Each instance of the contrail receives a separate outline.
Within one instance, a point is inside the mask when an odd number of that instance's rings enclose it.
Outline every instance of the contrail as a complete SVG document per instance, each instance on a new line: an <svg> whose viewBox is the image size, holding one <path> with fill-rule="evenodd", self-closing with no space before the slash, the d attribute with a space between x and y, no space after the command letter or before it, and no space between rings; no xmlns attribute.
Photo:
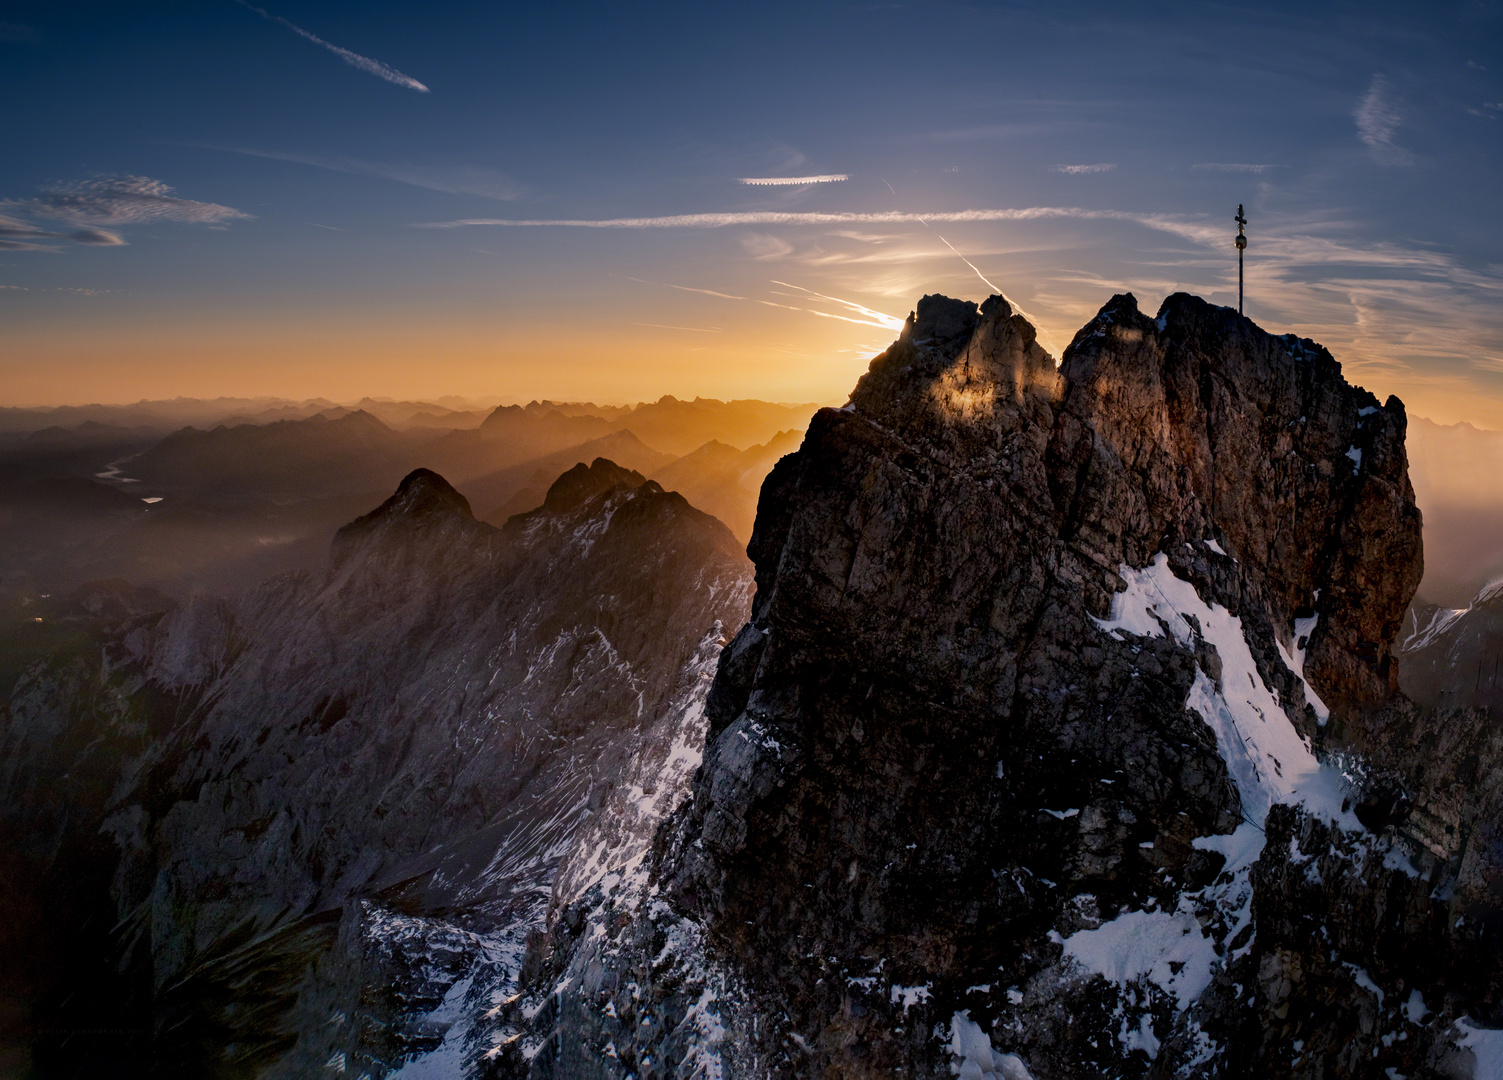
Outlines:
<svg viewBox="0 0 1503 1080"><path fill-rule="evenodd" d="M955 248L950 242L935 231L935 235L953 252L975 272L978 277L994 293L1000 294L1001 290L987 279L975 265Z"/></svg>
<svg viewBox="0 0 1503 1080"><path fill-rule="evenodd" d="M267 19L281 24L300 36L332 52L351 66L394 84L423 93L430 93L429 88L418 80L406 75L375 59L363 56L333 44L279 16L272 15L265 10L255 6L244 0L235 0L240 4Z"/></svg>
<svg viewBox="0 0 1503 1080"><path fill-rule="evenodd" d="M994 294L1000 294L1001 290L987 279L972 262L964 256L946 239L931 228L923 216L917 219L928 229L935 232L936 236L955 254L972 269ZM882 177L883 183L887 186L890 192L896 197L896 193L890 184ZM1041 210L1046 209L1060 209L1063 216L1072 212L1062 208L1036 208ZM942 215L932 215L939 219ZM1089 213L1084 211L1078 211L1078 213Z"/></svg>
<svg viewBox="0 0 1503 1080"><path fill-rule="evenodd" d="M877 320L871 325L879 325L889 329L901 329L904 323L903 319L888 315L854 302L826 295L807 288L771 278L772 283L797 290L825 300L843 305L867 316L872 320Z"/></svg>
<svg viewBox="0 0 1503 1080"><path fill-rule="evenodd" d="M683 291L698 293L714 297L735 300L745 300L746 298L713 290L653 281L639 278L628 275L628 279L636 282L661 286Z"/></svg>
<svg viewBox="0 0 1503 1080"><path fill-rule="evenodd" d="M842 182L849 179L848 174L827 174L814 176L794 177L740 178L739 183L743 185L762 186L790 186Z"/></svg>

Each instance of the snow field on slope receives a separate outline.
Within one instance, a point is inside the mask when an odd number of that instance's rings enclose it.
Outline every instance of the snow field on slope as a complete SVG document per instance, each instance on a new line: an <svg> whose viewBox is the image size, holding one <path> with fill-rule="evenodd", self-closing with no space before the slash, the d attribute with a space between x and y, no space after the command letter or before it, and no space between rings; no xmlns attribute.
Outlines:
<svg viewBox="0 0 1503 1080"><path fill-rule="evenodd" d="M1198 622L1203 640L1214 646L1223 664L1219 687L1199 669L1184 707L1197 711L1211 728L1240 797L1245 817L1261 827L1271 805L1278 802L1309 804L1311 809L1342 822L1339 798L1331 805L1332 777L1321 777L1322 767L1286 715L1277 694L1268 687L1259 674L1239 619L1219 604L1206 604L1191 583L1174 575L1165 554L1159 552L1148 566L1138 571L1124 565L1118 571L1128 587L1114 596L1109 619L1092 619L1104 633L1164 637L1166 629L1181 646L1194 647L1195 632L1189 618ZM1296 658L1286 655L1286 663L1299 675L1303 666L1303 649Z"/></svg>
<svg viewBox="0 0 1503 1080"><path fill-rule="evenodd" d="M1339 769L1321 764L1286 714L1277 693L1267 686L1258 671L1240 619L1220 605L1205 603L1190 582L1175 576L1162 552L1144 569L1119 568L1127 588L1115 595L1108 619L1093 619L1101 630L1120 638L1170 636L1183 646L1194 648L1197 623L1201 639L1214 646L1223 664L1219 685L1198 668L1184 706L1200 715L1212 730L1240 799L1244 821L1232 834L1197 838L1195 848L1220 852L1227 861L1217 883L1198 893L1183 895L1174 911L1128 911L1094 929L1082 930L1061 941L1065 956L1082 970L1124 988L1133 983L1154 985L1174 999L1180 1012L1188 1009L1210 984L1221 959L1196 914L1197 902L1211 901L1227 920L1228 941L1251 922L1251 868L1264 850L1263 825L1272 804L1300 804L1351 832L1364 831L1354 815L1342 808L1347 782ZM1278 644L1282 661L1303 681L1304 647L1317 619L1312 617L1295 623L1292 650ZM1144 1020L1141 1031L1127 1028L1125 1015L1120 1040L1125 1050L1142 1049L1152 1060L1159 1049ZM1330 711L1307 685L1303 695L1323 723Z"/></svg>

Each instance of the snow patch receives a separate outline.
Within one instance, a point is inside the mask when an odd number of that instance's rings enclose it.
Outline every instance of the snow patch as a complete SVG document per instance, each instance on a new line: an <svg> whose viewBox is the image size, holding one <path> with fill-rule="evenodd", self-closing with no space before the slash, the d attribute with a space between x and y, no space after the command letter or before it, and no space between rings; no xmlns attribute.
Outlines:
<svg viewBox="0 0 1503 1080"><path fill-rule="evenodd" d="M1353 471L1354 475L1360 471L1362 460L1362 451L1354 446L1349 448L1345 456L1353 461Z"/></svg>
<svg viewBox="0 0 1503 1080"><path fill-rule="evenodd" d="M996 1052L986 1032L970 1018L968 1009L954 1014L951 1021L950 1049L956 1060L951 1065L951 1072L963 1080L1033 1080L1032 1075L1018 1055Z"/></svg>
<svg viewBox="0 0 1503 1080"><path fill-rule="evenodd" d="M1294 620L1292 648L1286 648L1282 642L1276 641L1279 654L1286 666L1299 677L1303 685L1305 701L1315 710L1319 726L1324 726L1329 719L1329 709L1307 682L1304 675L1305 656L1309 640L1319 620L1319 614Z"/></svg>
<svg viewBox="0 0 1503 1080"><path fill-rule="evenodd" d="M1174 912L1129 911L1095 929L1079 931L1064 940L1064 953L1087 971L1119 985L1145 978L1177 998L1181 1010L1188 1008L1209 985L1216 956L1214 942L1204 933L1192 910L1182 908Z"/></svg>
<svg viewBox="0 0 1503 1080"><path fill-rule="evenodd" d="M1458 1018L1454 1025L1462 1037L1455 1040L1457 1046L1471 1051L1476 1061L1472 1080L1503 1080L1503 1030L1478 1028L1469 1023L1466 1018Z"/></svg>
<svg viewBox="0 0 1503 1080"><path fill-rule="evenodd" d="M1363 968L1351 963L1343 963L1352 972L1354 980L1359 987L1375 996L1380 1010L1381 1010L1386 996L1384 992L1372 979L1368 972Z"/></svg>
<svg viewBox="0 0 1503 1080"><path fill-rule="evenodd" d="M932 983L907 987L894 985L889 990L890 1002L895 1005L901 1004L905 1014L913 1005L928 1002L931 995Z"/></svg>

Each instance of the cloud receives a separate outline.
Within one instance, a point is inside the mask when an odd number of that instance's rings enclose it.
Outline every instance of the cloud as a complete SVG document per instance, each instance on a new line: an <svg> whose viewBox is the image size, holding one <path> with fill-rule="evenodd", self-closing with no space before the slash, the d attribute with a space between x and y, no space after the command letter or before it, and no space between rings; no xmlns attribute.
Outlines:
<svg viewBox="0 0 1503 1080"><path fill-rule="evenodd" d="M56 234L47 232L36 226L8 217L0 215L0 238L42 238L55 237Z"/></svg>
<svg viewBox="0 0 1503 1080"><path fill-rule="evenodd" d="M1259 174L1271 169L1282 168L1286 166L1274 164L1222 163L1195 163L1191 169L1232 173L1250 173Z"/></svg>
<svg viewBox="0 0 1503 1080"><path fill-rule="evenodd" d="M119 234L106 230L94 228L83 228L68 234L68 238L78 243L94 246L121 246L127 243Z"/></svg>
<svg viewBox="0 0 1503 1080"><path fill-rule="evenodd" d="M1412 163L1412 154L1394 144L1393 137L1401 121L1401 115L1387 97L1387 80L1380 74L1375 74L1369 88L1354 113L1359 138L1369 149L1380 163L1388 165L1406 165Z"/></svg>
<svg viewBox="0 0 1503 1080"><path fill-rule="evenodd" d="M1484 103L1478 108L1468 108L1467 112L1472 115L1492 120L1496 120L1500 112L1503 112L1503 102L1496 103Z"/></svg>
<svg viewBox="0 0 1503 1080"><path fill-rule="evenodd" d="M476 195L504 201L518 198L522 193L520 186L510 177L495 170L479 166L436 166L412 164L386 164L338 155L317 155L195 143L185 145L266 159L285 161L348 174L371 176L446 193Z"/></svg>
<svg viewBox="0 0 1503 1080"><path fill-rule="evenodd" d="M337 46L279 16L273 16L266 11L243 0L236 0L243 6L269 20L279 23L300 36L330 51L351 66L394 84L423 93L430 93L429 88L417 80L398 71L379 61Z"/></svg>
<svg viewBox="0 0 1503 1080"><path fill-rule="evenodd" d="M1226 239L1225 230L1205 223L1204 218L1189 218L1172 215L1063 207L1029 207L1009 209L977 209L917 213L901 211L869 212L791 212L773 211L725 212L647 217L600 219L466 219L418 224L414 227L443 229L467 227L559 227L616 229L717 228L754 225L825 226L976 223L1034 221L1057 219L1122 221L1173 234L1197 243L1223 243ZM753 258L772 259L792 253L792 246L775 237L750 232L741 237L742 244Z"/></svg>
<svg viewBox="0 0 1503 1080"><path fill-rule="evenodd" d="M565 227L619 229L682 228L713 228L760 225L883 225L906 224L1036 220L1052 218L1137 218L1141 216L1115 211L1095 211L1065 207L1032 207L1013 209L978 209L916 213L901 211L865 212L791 212L775 211L719 212L648 217L600 219L508 219L478 218L418 224L422 228L450 228L480 226L520 227Z"/></svg>
<svg viewBox="0 0 1503 1080"><path fill-rule="evenodd" d="M780 238L767 234L752 232L746 232L738 238L742 247L751 258L763 261L773 260L787 256L793 252L793 246Z"/></svg>
<svg viewBox="0 0 1503 1080"><path fill-rule="evenodd" d="M841 182L849 179L848 174L828 174L811 176L789 177L740 178L738 182L743 185L760 186L794 186Z"/></svg>
<svg viewBox="0 0 1503 1080"><path fill-rule="evenodd" d="M8 22L0 21L0 41L33 42L37 41L37 36L31 28L26 26Z"/></svg>
<svg viewBox="0 0 1503 1080"><path fill-rule="evenodd" d="M1055 171L1070 175L1094 174L1107 172L1117 168L1116 163L1099 163L1094 164L1056 165Z"/></svg>
<svg viewBox="0 0 1503 1080"><path fill-rule="evenodd" d="M165 221L210 224L253 216L229 207L179 198L172 194L173 189L163 182L143 177L125 175L100 177L52 188L36 199L0 201L0 207L26 216L81 225L132 225Z"/></svg>

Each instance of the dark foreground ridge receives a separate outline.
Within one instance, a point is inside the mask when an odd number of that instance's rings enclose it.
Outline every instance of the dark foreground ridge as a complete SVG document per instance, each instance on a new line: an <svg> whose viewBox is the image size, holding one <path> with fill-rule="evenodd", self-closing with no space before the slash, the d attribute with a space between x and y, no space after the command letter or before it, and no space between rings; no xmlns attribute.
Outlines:
<svg viewBox="0 0 1503 1080"><path fill-rule="evenodd" d="M929 295L842 408L818 413L799 452L783 459L765 482L749 552L757 569L752 618L723 653L709 703L709 742L689 799L661 829L649 863L556 898L549 936L532 944L527 991L501 1018L498 1057L512 1076L893 1077L1462 1077L1501 1045L1500 883L1498 727L1477 713L1422 711L1402 697L1394 642L1421 573L1420 519L1406 473L1404 406L1347 384L1331 354L1310 340L1268 334L1235 312L1177 293L1149 318L1130 295L1115 296L1073 339L1058 369L1003 297L976 305Z"/></svg>

